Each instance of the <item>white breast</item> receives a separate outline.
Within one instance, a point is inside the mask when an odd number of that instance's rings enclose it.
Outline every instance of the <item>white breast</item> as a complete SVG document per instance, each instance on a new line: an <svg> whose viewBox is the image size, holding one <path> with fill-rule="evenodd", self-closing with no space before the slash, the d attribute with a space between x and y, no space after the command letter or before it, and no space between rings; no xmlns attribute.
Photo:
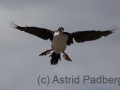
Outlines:
<svg viewBox="0 0 120 90"><path fill-rule="evenodd" d="M52 42L52 46L55 52L55 53L59 54L63 51L64 51L67 45L68 36L64 34L61 32L58 32L54 33L53 41Z"/></svg>

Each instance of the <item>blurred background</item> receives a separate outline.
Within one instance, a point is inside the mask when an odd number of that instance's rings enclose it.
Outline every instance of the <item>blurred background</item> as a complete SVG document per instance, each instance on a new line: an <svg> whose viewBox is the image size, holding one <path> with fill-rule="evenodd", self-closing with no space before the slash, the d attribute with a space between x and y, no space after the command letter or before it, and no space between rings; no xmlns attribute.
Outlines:
<svg viewBox="0 0 120 90"><path fill-rule="evenodd" d="M46 90L74 90L72 89L79 90L114 90L112 89L119 90L120 86L116 83L110 84L109 83L105 84L92 84L88 81L85 85L81 80L79 84L72 83L68 84L64 83L65 84L56 84L58 83L53 84L51 83L47 86L46 84L39 86L38 81L37 82L39 76L44 77L49 76L51 81L56 74L58 78L67 76L70 77L76 77L79 75L80 79L83 79L83 76L86 75L97 78L101 75L103 75L108 78L110 77L114 78L116 77L120 78L120 70L119 72L120 64L120 29L117 30L112 34L106 37L103 37L98 40L85 42L83 43L76 43L75 41L73 45L67 47L66 52L72 60L72 62L65 61L61 53L62 60L55 66L50 64L50 59L49 55L47 56L39 57L39 54L44 51L51 48L51 41L45 41L37 37L21 31L14 29L10 27L9 22L12 21L18 25L23 26L27 25L28 26L33 26L50 29L51 30L57 30L60 26L64 27L65 31L71 33L76 31L95 30L106 30L110 29L114 25L120 27L120 10L119 12L120 4L120 0L8 0L10 1L4 0L0 0L0 23L1 21L0 30L0 89L3 90L41 90L39 89Z"/></svg>

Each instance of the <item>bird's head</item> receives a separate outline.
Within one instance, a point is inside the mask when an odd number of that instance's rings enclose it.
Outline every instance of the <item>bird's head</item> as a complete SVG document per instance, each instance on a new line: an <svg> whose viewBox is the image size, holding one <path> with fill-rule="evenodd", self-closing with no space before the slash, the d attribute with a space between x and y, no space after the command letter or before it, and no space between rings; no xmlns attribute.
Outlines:
<svg viewBox="0 0 120 90"><path fill-rule="evenodd" d="M59 26L58 31L63 32L64 32L64 28L62 27L60 27Z"/></svg>

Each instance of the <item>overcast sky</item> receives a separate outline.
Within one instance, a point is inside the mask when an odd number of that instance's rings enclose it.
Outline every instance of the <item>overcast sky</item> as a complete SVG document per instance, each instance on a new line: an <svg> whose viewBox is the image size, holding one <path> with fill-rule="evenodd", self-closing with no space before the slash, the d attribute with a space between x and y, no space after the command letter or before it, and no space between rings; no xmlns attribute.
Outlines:
<svg viewBox="0 0 120 90"><path fill-rule="evenodd" d="M72 62L65 61L61 54L62 60L58 64L54 66L50 64L50 59L49 55L39 57L39 54L44 51L51 48L51 41L45 41L37 37L24 32L19 31L10 27L9 22L12 21L18 25L23 26L27 25L28 26L33 26L45 28L52 30L57 30L58 27L64 27L65 31L69 32L89 30L106 30L111 29L112 25L120 27L120 0L58 0L24 0L0 0L0 20L1 24L0 29L0 90L74 90L115 90L119 90L120 88L117 81L112 84L106 83L108 84L91 84L89 79L84 85L83 80L83 76L86 75L97 78L101 76L101 75L107 78L120 78L120 29L117 30L112 34L106 37L102 37L101 39L95 41L91 41L82 43L78 43L74 42L70 47L69 45L65 51L69 56L72 60ZM56 83L56 82L52 84L52 81L55 75L59 78L67 76L67 77L71 77L75 78L79 76L80 80L79 84L72 83L68 84L65 83L61 84ZM37 80L39 76L44 77L49 77L51 82L48 86L42 83L40 87Z"/></svg>

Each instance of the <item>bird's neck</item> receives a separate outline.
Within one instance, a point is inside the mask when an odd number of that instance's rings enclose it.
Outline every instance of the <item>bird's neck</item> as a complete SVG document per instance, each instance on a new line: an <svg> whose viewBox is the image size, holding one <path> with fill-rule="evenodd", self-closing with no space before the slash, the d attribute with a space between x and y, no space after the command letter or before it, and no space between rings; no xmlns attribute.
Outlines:
<svg viewBox="0 0 120 90"><path fill-rule="evenodd" d="M58 31L59 35L62 35L63 33L64 32Z"/></svg>

